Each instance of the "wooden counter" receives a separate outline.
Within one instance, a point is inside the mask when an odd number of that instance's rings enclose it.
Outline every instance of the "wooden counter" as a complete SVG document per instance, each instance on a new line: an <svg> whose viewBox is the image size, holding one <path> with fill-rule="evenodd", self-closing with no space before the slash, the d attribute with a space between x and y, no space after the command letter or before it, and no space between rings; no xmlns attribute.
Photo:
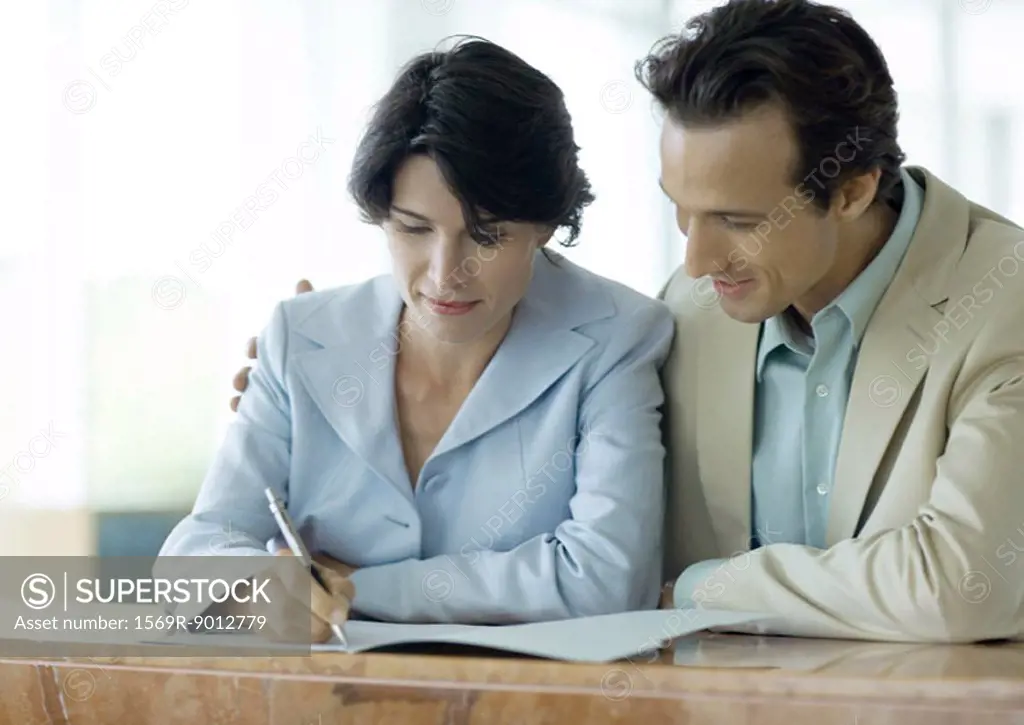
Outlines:
<svg viewBox="0 0 1024 725"><path fill-rule="evenodd" d="M497 723L571 725L602 725L606 723L703 723L802 725L918 725L1024 723L1024 643L977 646L922 646L706 634L683 639L653 662L620 662L602 665L580 665L450 648L359 655L321 654L299 658L133 658L94 660L0 659L0 725L71 724L163 725L172 724L316 725L370 723L472 725Z"/></svg>

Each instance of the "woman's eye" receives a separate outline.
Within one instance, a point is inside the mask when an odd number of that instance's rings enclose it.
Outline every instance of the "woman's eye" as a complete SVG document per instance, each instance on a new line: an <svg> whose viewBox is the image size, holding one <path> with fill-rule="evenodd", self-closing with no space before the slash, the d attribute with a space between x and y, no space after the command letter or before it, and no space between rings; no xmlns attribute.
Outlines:
<svg viewBox="0 0 1024 725"><path fill-rule="evenodd" d="M395 226L398 231L405 234L420 235L429 232L429 227L419 226L409 226L398 222Z"/></svg>

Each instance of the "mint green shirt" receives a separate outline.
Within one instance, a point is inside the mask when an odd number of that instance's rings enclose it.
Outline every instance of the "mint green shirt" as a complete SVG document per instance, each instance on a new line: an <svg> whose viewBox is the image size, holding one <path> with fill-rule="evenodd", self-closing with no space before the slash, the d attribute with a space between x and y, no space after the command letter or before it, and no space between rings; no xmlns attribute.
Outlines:
<svg viewBox="0 0 1024 725"><path fill-rule="evenodd" d="M790 543L825 548L829 505L837 456L859 345L870 318L892 280L908 248L923 207L923 190L903 169L904 202L890 238L873 260L836 299L814 315L810 323L813 338L803 334L784 313L763 322L757 354L752 462L752 548L775 543ZM686 600L722 560L709 560L692 565L679 577L675 590L676 603Z"/></svg>

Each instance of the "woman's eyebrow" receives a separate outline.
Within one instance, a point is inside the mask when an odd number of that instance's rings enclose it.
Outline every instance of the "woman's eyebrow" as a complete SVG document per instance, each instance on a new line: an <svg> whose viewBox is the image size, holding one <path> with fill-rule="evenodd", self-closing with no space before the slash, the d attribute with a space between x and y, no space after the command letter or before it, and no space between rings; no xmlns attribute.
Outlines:
<svg viewBox="0 0 1024 725"><path fill-rule="evenodd" d="M402 214L424 221L428 222L433 221L428 217L423 215L403 208L396 205L391 206L392 211L396 211Z"/></svg>

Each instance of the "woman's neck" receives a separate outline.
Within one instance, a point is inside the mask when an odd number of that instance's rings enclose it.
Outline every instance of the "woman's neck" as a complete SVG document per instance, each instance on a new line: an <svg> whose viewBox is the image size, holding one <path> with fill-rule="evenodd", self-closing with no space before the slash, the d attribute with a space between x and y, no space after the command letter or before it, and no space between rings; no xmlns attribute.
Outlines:
<svg viewBox="0 0 1024 725"><path fill-rule="evenodd" d="M480 337L468 342L455 343L439 340L423 327L415 326L409 330L399 350L397 365L397 374L402 381L407 383L415 381L414 388L433 389L451 387L472 387L490 362L511 326L511 315Z"/></svg>

